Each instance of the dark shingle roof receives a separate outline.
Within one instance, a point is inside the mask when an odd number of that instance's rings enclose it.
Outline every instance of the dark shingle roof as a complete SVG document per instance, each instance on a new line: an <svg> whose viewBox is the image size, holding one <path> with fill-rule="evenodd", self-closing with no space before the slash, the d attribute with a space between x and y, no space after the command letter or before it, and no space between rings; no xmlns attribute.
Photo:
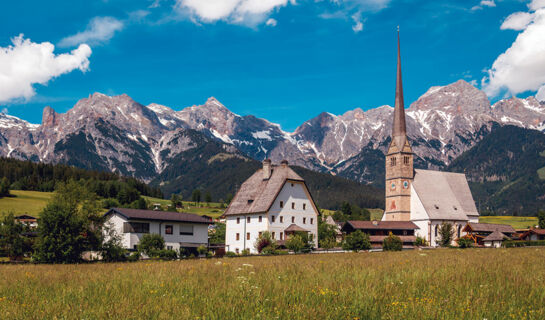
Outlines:
<svg viewBox="0 0 545 320"><path fill-rule="evenodd" d="M272 172L270 178L265 180L263 177L263 169L258 170L242 184L239 190L224 213L225 216L232 215L255 213L267 212L276 198L278 194L287 180L298 181L304 182L304 179L286 165L271 165Z"/></svg>
<svg viewBox="0 0 545 320"><path fill-rule="evenodd" d="M387 230L410 230L419 229L417 225L410 221L347 221L347 224L349 224L355 229L366 229Z"/></svg>
<svg viewBox="0 0 545 320"><path fill-rule="evenodd" d="M121 215L128 219L143 220L169 221L178 222L185 222L198 223L209 224L213 222L206 218L204 218L198 215L186 213L172 212L157 211L147 210L131 209L123 208L111 208L105 215L116 213Z"/></svg>
<svg viewBox="0 0 545 320"><path fill-rule="evenodd" d="M291 224L291 225L287 227L284 231L287 232L309 232L309 231L295 224Z"/></svg>
<svg viewBox="0 0 545 320"><path fill-rule="evenodd" d="M491 232L498 231L504 233L514 233L516 232L514 228L512 226L508 225L499 224L477 223L468 223L468 227L475 232Z"/></svg>
<svg viewBox="0 0 545 320"><path fill-rule="evenodd" d="M398 236L403 243L414 243L416 240L416 236L405 236L401 235L399 236ZM389 237L387 236L382 235L384 236L377 235L379 236L372 236L374 235L370 236L370 241L373 242L383 242L385 238Z"/></svg>

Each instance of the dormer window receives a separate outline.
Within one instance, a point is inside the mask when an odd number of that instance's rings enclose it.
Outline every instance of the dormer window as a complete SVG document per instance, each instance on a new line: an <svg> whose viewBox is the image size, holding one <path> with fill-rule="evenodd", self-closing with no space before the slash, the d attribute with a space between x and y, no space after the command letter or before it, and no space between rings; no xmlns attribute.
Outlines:
<svg viewBox="0 0 545 320"><path fill-rule="evenodd" d="M291 205L292 209L295 209L295 204L293 201Z"/></svg>
<svg viewBox="0 0 545 320"><path fill-rule="evenodd" d="M254 200L250 199L248 199L247 202L249 205L253 203Z"/></svg>

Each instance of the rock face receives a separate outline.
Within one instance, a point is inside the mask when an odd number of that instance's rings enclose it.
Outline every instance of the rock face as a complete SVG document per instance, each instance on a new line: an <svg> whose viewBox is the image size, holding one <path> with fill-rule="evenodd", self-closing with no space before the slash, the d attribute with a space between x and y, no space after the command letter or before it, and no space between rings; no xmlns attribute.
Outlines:
<svg viewBox="0 0 545 320"><path fill-rule="evenodd" d="M44 108L42 125L35 125L11 116L0 114L0 155L36 161L61 162L88 168L113 171L150 181L168 167L178 155L212 139L223 144L225 152L240 153L258 160L269 158L276 162L286 158L292 164L318 171L329 172L362 182L375 182L380 176L378 169L383 166L383 154L389 142L393 108L387 105L365 111L356 108L341 115L324 113L305 122L293 132L284 132L277 124L251 116L237 116L214 98L209 98L204 105L188 107L179 111L157 104L141 105L126 95L112 97L96 93L79 102L65 114L58 114L50 107ZM525 99L513 98L500 101L491 106L485 94L465 81L461 80L447 86L431 88L407 109L407 131L417 157L417 166L436 168L446 166L488 134L494 123L505 125L509 124L530 129L545 131L545 105L532 97Z"/></svg>

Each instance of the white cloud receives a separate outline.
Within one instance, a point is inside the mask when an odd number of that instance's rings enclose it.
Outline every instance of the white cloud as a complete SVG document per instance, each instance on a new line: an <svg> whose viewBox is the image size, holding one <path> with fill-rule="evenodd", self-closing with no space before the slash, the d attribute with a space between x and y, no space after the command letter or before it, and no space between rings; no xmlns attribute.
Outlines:
<svg viewBox="0 0 545 320"><path fill-rule="evenodd" d="M91 45L97 45L109 41L117 31L121 30L124 26L124 22L112 17L94 17L89 23L84 31L75 34L67 37L61 40L58 45L61 47L69 47L78 45L84 43Z"/></svg>
<svg viewBox="0 0 545 320"><path fill-rule="evenodd" d="M536 98L540 101L541 101L545 102L545 85L543 85L538 91L536 95Z"/></svg>
<svg viewBox="0 0 545 320"><path fill-rule="evenodd" d="M363 22L361 19L361 12L358 11L358 12L352 15L351 17L354 23L353 27L352 25L352 30L356 33L358 33L362 31L363 29Z"/></svg>
<svg viewBox="0 0 545 320"><path fill-rule="evenodd" d="M276 20L272 18L271 18L267 20L266 25L268 26L275 27L277 24L277 20Z"/></svg>
<svg viewBox="0 0 545 320"><path fill-rule="evenodd" d="M492 0L482 0L480 3L480 5L484 7L484 6L491 7L496 7L496 5L494 1Z"/></svg>
<svg viewBox="0 0 545 320"><path fill-rule="evenodd" d="M260 24L266 21L270 13L274 10L291 4L295 5L295 0L176 0L176 4L175 8L183 15L187 15L195 21L210 23L222 20L231 23L253 26Z"/></svg>
<svg viewBox="0 0 545 320"><path fill-rule="evenodd" d="M54 51L55 46L49 42L37 43L32 42L28 39L24 39L22 34L12 39L12 45L5 47L0 47L0 102L7 102L12 100L21 98L28 99L35 95L34 84L39 84L46 85L51 79L78 69L84 72L88 70L89 66L89 58L92 52L90 47L85 44L81 44L78 48L73 50L69 53L55 55Z"/></svg>
<svg viewBox="0 0 545 320"><path fill-rule="evenodd" d="M488 76L482 79L482 84L485 91L489 96L496 96L506 90L511 94L516 94L527 91L535 91L542 88L545 83L545 8L532 12L532 19L519 34L513 44L495 60L492 66L488 71Z"/></svg>
<svg viewBox="0 0 545 320"><path fill-rule="evenodd" d="M545 0L533 0L528 6L530 10L536 11L537 10L541 8L545 8Z"/></svg>
<svg viewBox="0 0 545 320"><path fill-rule="evenodd" d="M534 14L533 13L523 12L515 12L507 17L502 24L500 28L500 29L504 30L509 29L516 30L518 31L523 30L531 23L534 18Z"/></svg>

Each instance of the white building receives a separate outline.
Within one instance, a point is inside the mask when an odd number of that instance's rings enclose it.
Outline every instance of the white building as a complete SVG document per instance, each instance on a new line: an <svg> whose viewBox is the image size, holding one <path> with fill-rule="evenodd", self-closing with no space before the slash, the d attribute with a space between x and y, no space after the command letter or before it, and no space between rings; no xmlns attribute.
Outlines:
<svg viewBox="0 0 545 320"><path fill-rule="evenodd" d="M310 232L316 247L318 239L318 210L306 185L304 180L288 166L288 162L284 160L280 165L272 165L270 160L264 160L262 169L260 169L244 182L223 215L226 221L226 250L239 253L246 249L252 253L256 253L255 244L260 234L265 231L269 231L278 244L282 245L286 239L286 233L299 232Z"/></svg>
<svg viewBox="0 0 545 320"><path fill-rule="evenodd" d="M130 209L122 208L111 208L105 215L106 220L104 225L115 230L116 234L120 235L123 247L127 249L136 249L141 239L144 235L149 233L161 235L164 239L166 248L177 250L181 247L189 250L193 250L202 245L208 246L208 227L212 222L210 220L197 215L185 213Z"/></svg>

